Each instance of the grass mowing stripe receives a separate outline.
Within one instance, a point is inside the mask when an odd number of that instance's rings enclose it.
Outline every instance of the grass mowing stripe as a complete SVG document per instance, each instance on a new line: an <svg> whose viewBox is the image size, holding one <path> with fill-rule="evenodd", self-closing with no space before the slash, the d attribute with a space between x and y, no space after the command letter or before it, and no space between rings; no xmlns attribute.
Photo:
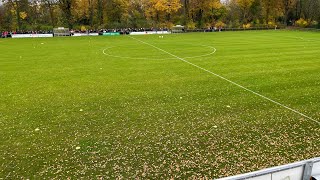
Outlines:
<svg viewBox="0 0 320 180"><path fill-rule="evenodd" d="M156 46L146 42L138 39L131 36L128 36L131 38L142 43L152 47L169 55L173 57L200 69L204 71L222 79L245 90L254 94L258 96L271 102L289 110L302 116L320 125L320 121L318 121L298 111L287 106L276 101L258 93L243 86L228 79L220 75L208 70L190 62L171 53L160 48Z"/></svg>

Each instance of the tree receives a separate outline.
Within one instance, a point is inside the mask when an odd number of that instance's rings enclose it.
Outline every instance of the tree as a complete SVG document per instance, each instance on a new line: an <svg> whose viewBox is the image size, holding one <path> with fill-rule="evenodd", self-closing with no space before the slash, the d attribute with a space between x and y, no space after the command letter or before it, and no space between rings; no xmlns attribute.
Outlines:
<svg viewBox="0 0 320 180"><path fill-rule="evenodd" d="M262 20L262 11L261 0L254 0L254 1L250 9L251 22L252 20L255 25L256 25L260 24L260 20Z"/></svg>
<svg viewBox="0 0 320 180"><path fill-rule="evenodd" d="M183 8L184 12L183 10L184 18L184 22L186 25L187 21L188 23L190 19L189 18L189 3L190 5L189 0L184 0L183 3L184 10Z"/></svg>
<svg viewBox="0 0 320 180"><path fill-rule="evenodd" d="M144 4L142 0L131 0L129 4L129 8L128 15L129 15L128 20L129 21L128 24L130 27L137 28L147 27L147 22L144 11Z"/></svg>
<svg viewBox="0 0 320 180"><path fill-rule="evenodd" d="M8 4L8 9L13 15L14 13L16 17L16 21L17 27L15 27L15 29L20 30L22 29L22 21L25 19L21 19L21 13L25 12L28 8L27 9L28 3L28 1L26 0L6 0L8 1L3 1ZM22 16L23 18L25 14L23 14ZM13 21L12 23L14 23Z"/></svg>
<svg viewBox="0 0 320 180"><path fill-rule="evenodd" d="M234 0L230 0L232 1L227 1L226 4L226 9L227 11L226 16L226 20L225 20L228 24L229 27L233 27L238 28L240 27L240 25L239 21L241 12L239 7L236 1Z"/></svg>
<svg viewBox="0 0 320 180"><path fill-rule="evenodd" d="M0 25L2 29L19 30L29 29L33 30L58 26L67 26L70 28L84 26L94 28L102 27L106 28L139 27L170 27L175 23L184 24L189 27L196 28L212 27L217 23L222 24L226 24L230 27L240 27L244 24L256 24L273 25L276 23L291 25L299 19L303 18L310 24L314 25L320 21L320 0L226 0L222 1L218 0L0 0L3 2L0 6Z"/></svg>
<svg viewBox="0 0 320 180"><path fill-rule="evenodd" d="M219 0L190 0L189 3L189 16L193 22L197 22L197 26L200 27L204 27L202 26L210 24L210 26L211 26L213 22L217 19L221 18L225 14L226 10Z"/></svg>
<svg viewBox="0 0 320 180"><path fill-rule="evenodd" d="M97 0L97 17L99 25L102 25L104 23L104 19L103 6L104 0Z"/></svg>
<svg viewBox="0 0 320 180"><path fill-rule="evenodd" d="M129 0L107 0L107 6L106 10L107 10L108 21L113 28L121 28L126 26L128 22L129 15L128 12L129 4Z"/></svg>
<svg viewBox="0 0 320 180"><path fill-rule="evenodd" d="M74 3L75 3L74 0L59 0L59 6L62 11L63 11L66 22L69 28L72 29L73 27L73 16L72 11Z"/></svg>
<svg viewBox="0 0 320 180"><path fill-rule="evenodd" d="M0 4L0 31L4 30L4 25L5 11L4 6Z"/></svg>
<svg viewBox="0 0 320 180"><path fill-rule="evenodd" d="M177 12L182 6L181 2L178 0L147 0L145 1L144 1L146 5L145 12L147 19L148 19L156 24L152 24L158 26L162 23L167 22L171 22L171 16L172 14Z"/></svg>
<svg viewBox="0 0 320 180"><path fill-rule="evenodd" d="M236 0L237 3L240 8L242 16L242 22L246 24L248 23L249 19L249 15L252 4L253 6L254 0Z"/></svg>
<svg viewBox="0 0 320 180"><path fill-rule="evenodd" d="M277 0L263 0L261 1L262 11L262 15L265 22L263 23L268 24L269 21L273 22L276 19L274 18L280 14L281 14L279 10L279 1Z"/></svg>
<svg viewBox="0 0 320 180"><path fill-rule="evenodd" d="M50 20L52 27L55 27L56 25L56 20L55 16L54 11L58 2L57 0L42 0L42 3L45 8L46 9L48 10L50 18Z"/></svg>
<svg viewBox="0 0 320 180"><path fill-rule="evenodd" d="M281 1L282 5L282 8L284 20L284 24L288 25L292 19L289 19L289 15L290 11L294 8L297 2L297 0L283 0Z"/></svg>
<svg viewBox="0 0 320 180"><path fill-rule="evenodd" d="M318 0L304 0L301 8L302 10L302 15L300 15L300 18L304 18L309 20L310 21L316 20L319 14L320 5L320 1Z"/></svg>
<svg viewBox="0 0 320 180"><path fill-rule="evenodd" d="M214 22L220 19L225 16L226 12L226 10L224 6L223 6L219 0L209 0L211 1L206 1L204 5L204 10L205 22L211 25L212 26Z"/></svg>

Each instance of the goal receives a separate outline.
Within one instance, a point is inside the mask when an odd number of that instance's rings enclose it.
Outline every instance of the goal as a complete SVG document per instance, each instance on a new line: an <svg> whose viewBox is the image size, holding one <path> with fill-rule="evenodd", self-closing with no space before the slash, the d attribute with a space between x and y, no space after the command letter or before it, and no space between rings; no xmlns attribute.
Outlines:
<svg viewBox="0 0 320 180"><path fill-rule="evenodd" d="M184 31L184 26L178 25L174 26L172 28L172 33L183 33Z"/></svg>
<svg viewBox="0 0 320 180"><path fill-rule="evenodd" d="M70 35L70 30L67 28L61 27L57 27L59 28L54 28L53 30L53 34L55 37L58 36L70 36L71 34Z"/></svg>

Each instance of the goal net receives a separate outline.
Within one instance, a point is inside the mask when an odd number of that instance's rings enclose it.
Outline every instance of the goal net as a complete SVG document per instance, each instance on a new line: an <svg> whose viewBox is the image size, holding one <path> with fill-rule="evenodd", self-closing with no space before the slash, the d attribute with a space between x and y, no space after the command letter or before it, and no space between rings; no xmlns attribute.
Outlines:
<svg viewBox="0 0 320 180"><path fill-rule="evenodd" d="M53 31L53 35L56 36L70 36L70 30L67 28L61 27L57 27L59 28L54 28Z"/></svg>
<svg viewBox="0 0 320 180"><path fill-rule="evenodd" d="M179 25L175 25L177 26L173 26L172 29L172 33L183 33L184 32L184 28L186 27Z"/></svg>

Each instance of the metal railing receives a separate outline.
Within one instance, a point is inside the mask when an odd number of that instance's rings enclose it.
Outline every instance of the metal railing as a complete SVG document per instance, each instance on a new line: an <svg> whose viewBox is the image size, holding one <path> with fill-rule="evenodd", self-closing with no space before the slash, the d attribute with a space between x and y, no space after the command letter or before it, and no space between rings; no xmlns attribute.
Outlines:
<svg viewBox="0 0 320 180"><path fill-rule="evenodd" d="M234 176L222 178L218 180L240 180L244 179L257 180L309 180L311 179L320 180L320 157L316 158L293 163L281 166L270 168L262 170Z"/></svg>

